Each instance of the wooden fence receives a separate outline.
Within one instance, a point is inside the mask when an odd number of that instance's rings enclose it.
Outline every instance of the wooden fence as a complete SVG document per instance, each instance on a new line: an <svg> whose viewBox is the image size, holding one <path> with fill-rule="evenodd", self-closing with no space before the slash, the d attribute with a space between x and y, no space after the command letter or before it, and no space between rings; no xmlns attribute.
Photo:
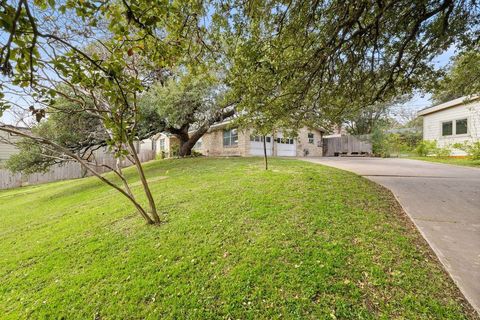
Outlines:
<svg viewBox="0 0 480 320"><path fill-rule="evenodd" d="M84 169L81 165L75 162L71 162L63 165L58 165L51 168L51 170L46 173L38 173L27 175L17 173L13 173L5 169L0 169L0 189L6 189L29 185L39 184L56 181L81 178L92 175ZM104 154L100 157L97 157L97 160L100 165L103 164L113 167L115 166L116 159L110 154ZM142 150L138 155L141 162L149 161L155 159L155 152L150 150ZM127 167L132 165L131 161L125 160L121 163L122 167ZM99 168L99 172L106 172L109 170L104 167Z"/></svg>
<svg viewBox="0 0 480 320"><path fill-rule="evenodd" d="M363 156L372 154L372 145L367 136L358 136L343 135L345 136L324 138L323 141L323 156Z"/></svg>

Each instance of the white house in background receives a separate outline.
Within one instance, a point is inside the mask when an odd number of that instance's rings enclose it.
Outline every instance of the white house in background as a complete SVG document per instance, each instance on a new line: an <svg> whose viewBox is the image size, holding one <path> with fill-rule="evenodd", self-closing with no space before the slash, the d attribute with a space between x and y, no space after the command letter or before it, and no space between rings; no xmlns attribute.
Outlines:
<svg viewBox="0 0 480 320"><path fill-rule="evenodd" d="M20 137L11 134L3 131L0 131L0 162L3 162L7 160L14 154L18 153L18 149L13 145L10 143L14 143L21 139ZM25 130L25 128L11 126L11 128L19 130Z"/></svg>
<svg viewBox="0 0 480 320"><path fill-rule="evenodd" d="M453 144L458 143L480 141L480 95L464 97L456 99L418 111L418 115L423 117L423 140L436 140L439 147L452 147ZM452 148L452 156L463 156L467 154L464 151Z"/></svg>

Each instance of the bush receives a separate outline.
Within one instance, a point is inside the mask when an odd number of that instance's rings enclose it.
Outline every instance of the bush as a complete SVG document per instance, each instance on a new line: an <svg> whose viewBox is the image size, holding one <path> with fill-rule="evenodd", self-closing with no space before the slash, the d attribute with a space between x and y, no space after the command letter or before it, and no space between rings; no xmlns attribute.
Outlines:
<svg viewBox="0 0 480 320"><path fill-rule="evenodd" d="M435 152L435 156L438 158L446 158L450 156L452 151L451 148L447 147L442 147L444 148L436 148Z"/></svg>
<svg viewBox="0 0 480 320"><path fill-rule="evenodd" d="M423 135L421 131L417 131L419 132L404 132L399 134L399 138L401 142L403 149L402 151L412 152L418 144L419 143L421 142L423 138L422 137Z"/></svg>
<svg viewBox="0 0 480 320"><path fill-rule="evenodd" d="M201 157L204 155L200 152L195 150L192 150L191 156L194 157Z"/></svg>
<svg viewBox="0 0 480 320"><path fill-rule="evenodd" d="M399 135L395 134L385 133L380 130L377 130L373 132L371 139L372 145L372 150L375 155L380 157L387 158L394 154L399 154L399 152L402 148L402 142Z"/></svg>
<svg viewBox="0 0 480 320"><path fill-rule="evenodd" d="M380 130L375 130L372 134L371 138L372 146L372 150L375 155L383 157L389 157L392 155L400 156L400 154L404 153L412 153L418 143L421 139L421 133L415 132L390 133L386 133Z"/></svg>
<svg viewBox="0 0 480 320"><path fill-rule="evenodd" d="M454 148L456 148L465 151L471 159L476 160L480 160L480 141L473 142L473 143L465 141L464 143L458 143L454 144Z"/></svg>
<svg viewBox="0 0 480 320"><path fill-rule="evenodd" d="M423 140L417 144L417 147L415 148L415 152L420 156L424 157L429 156L434 156L438 158L445 158L450 156L452 151L449 145L442 148L437 146L437 141L435 140Z"/></svg>
<svg viewBox="0 0 480 320"><path fill-rule="evenodd" d="M388 149L386 145L386 137L385 133L381 130L374 130L371 137L372 147L372 151L375 155L383 157L389 157L389 154Z"/></svg>
<svg viewBox="0 0 480 320"><path fill-rule="evenodd" d="M177 144L176 144L171 147L171 152L170 157L178 157L180 152L180 146Z"/></svg>
<svg viewBox="0 0 480 320"><path fill-rule="evenodd" d="M157 160L161 160L166 158L166 152L162 150L163 151L159 151L161 152L157 154L155 158Z"/></svg>
<svg viewBox="0 0 480 320"><path fill-rule="evenodd" d="M438 148L437 146L437 142L434 140L421 140L417 145L415 149L415 153L416 152L418 156L422 156L425 157L430 155L435 154Z"/></svg>

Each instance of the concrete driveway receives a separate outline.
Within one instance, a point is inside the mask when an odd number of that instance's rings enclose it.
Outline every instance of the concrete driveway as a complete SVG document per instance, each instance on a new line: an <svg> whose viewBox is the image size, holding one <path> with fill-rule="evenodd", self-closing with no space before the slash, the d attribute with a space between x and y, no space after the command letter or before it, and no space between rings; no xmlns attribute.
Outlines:
<svg viewBox="0 0 480 320"><path fill-rule="evenodd" d="M480 169L433 163L416 160L400 159L360 158L301 158L303 160L326 165L354 172L386 187L391 190L452 277L473 307L480 313Z"/></svg>

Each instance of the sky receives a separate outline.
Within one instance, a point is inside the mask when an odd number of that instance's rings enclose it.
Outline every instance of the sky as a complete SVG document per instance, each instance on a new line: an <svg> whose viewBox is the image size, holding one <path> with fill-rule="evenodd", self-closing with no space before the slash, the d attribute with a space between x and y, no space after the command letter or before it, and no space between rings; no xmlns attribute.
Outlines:
<svg viewBox="0 0 480 320"><path fill-rule="evenodd" d="M432 102L430 101L431 97L431 94L427 93L424 94L418 93L413 96L411 100L405 103L405 107L409 109L417 111L426 107L431 106ZM455 54L456 47L452 46L445 52L434 59L434 65L438 68L444 67L450 63L450 60Z"/></svg>
<svg viewBox="0 0 480 320"><path fill-rule="evenodd" d="M430 100L432 95L428 93L415 93L410 101L408 101L401 107L408 111L412 112L420 110L426 107L431 106L432 102ZM444 67L449 64L450 58L454 56L456 48L452 46L445 52L434 59L434 65L438 68ZM16 115L14 110L7 110L0 119L0 123L4 123L14 125L25 126L25 124L18 121L19 117L20 116ZM17 113L19 112L17 109Z"/></svg>

